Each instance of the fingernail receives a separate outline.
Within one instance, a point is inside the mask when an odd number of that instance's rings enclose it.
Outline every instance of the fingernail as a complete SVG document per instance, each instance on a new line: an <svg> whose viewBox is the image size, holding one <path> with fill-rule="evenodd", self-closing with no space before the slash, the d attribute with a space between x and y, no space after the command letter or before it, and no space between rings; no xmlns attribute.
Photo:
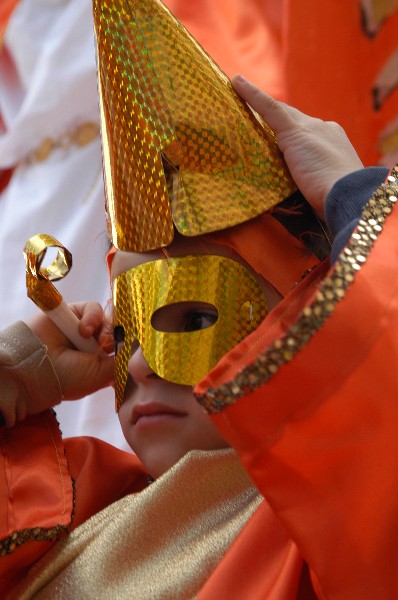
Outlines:
<svg viewBox="0 0 398 600"><path fill-rule="evenodd" d="M86 333L88 336L92 336L94 332L94 327L91 325L87 325L85 329Z"/></svg>
<svg viewBox="0 0 398 600"><path fill-rule="evenodd" d="M234 80L239 82L243 84L248 83L247 79L242 75L240 74L238 74L234 76Z"/></svg>

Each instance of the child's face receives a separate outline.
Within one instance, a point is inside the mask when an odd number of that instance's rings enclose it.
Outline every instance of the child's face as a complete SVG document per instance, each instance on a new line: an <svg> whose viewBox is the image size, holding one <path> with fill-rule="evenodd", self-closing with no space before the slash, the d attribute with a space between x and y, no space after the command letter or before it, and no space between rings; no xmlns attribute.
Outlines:
<svg viewBox="0 0 398 600"><path fill-rule="evenodd" d="M123 401L119 411L119 418L125 438L151 475L156 479L191 450L198 449L208 450L225 448L227 445L208 415L193 397L191 386L174 383L162 378L153 371L144 357L140 346L135 342L128 366L128 378ZM217 310L211 305L199 302L183 302L170 304L159 311L152 319L152 323L156 329L164 331L194 331L207 328L217 320ZM112 278L116 277L120 274L144 263L157 260L165 256L156 251L145 254L119 252L115 255L112 265ZM168 256L172 257L198 254L198 241L179 238L167 251ZM231 257L231 251L224 247L204 240L200 245L199 253ZM278 300L272 293L266 283L262 281L261 285L267 297L268 304L271 308Z"/></svg>

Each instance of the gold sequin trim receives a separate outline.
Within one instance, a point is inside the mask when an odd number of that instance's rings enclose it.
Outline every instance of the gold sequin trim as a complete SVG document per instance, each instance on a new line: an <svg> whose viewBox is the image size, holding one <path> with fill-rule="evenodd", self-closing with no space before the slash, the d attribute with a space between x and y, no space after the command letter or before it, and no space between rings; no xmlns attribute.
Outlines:
<svg viewBox="0 0 398 600"><path fill-rule="evenodd" d="M34 541L39 542L52 541L59 538L62 534L66 534L68 530L65 525L58 525L51 528L43 528L39 527L19 530L6 538L0 541L0 558L13 553L20 546L28 542Z"/></svg>
<svg viewBox="0 0 398 600"><path fill-rule="evenodd" d="M85 122L76 127L74 130L67 132L56 140L49 137L44 138L41 142L38 147L31 151L22 161L23 164L30 164L43 162L48 159L52 152L58 149L66 149L72 146L83 147L87 145L96 139L99 138L100 132L99 124L92 122Z"/></svg>
<svg viewBox="0 0 398 600"><path fill-rule="evenodd" d="M265 383L298 353L329 318L337 305L345 296L347 290L354 281L356 274L366 262L368 255L382 230L385 222L397 201L398 191L398 166L392 170L385 183L376 190L364 208L359 223L346 247L342 250L335 264L334 270L320 284L314 300L311 304L305 307L297 321L284 336L278 339L250 365L241 371L235 379L216 388L209 388L205 394L196 396L198 400L210 414L218 413L225 407L234 403L241 397L255 390Z"/></svg>

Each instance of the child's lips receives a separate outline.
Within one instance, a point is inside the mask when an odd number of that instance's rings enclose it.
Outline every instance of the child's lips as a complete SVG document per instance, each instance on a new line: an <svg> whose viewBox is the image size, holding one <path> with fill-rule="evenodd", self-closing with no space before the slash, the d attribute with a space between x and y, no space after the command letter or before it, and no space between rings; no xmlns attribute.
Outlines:
<svg viewBox="0 0 398 600"><path fill-rule="evenodd" d="M184 412L163 404L155 403L148 403L146 404L141 404L134 406L132 413L132 424L135 425L139 422L144 423L152 423L170 418L179 418L187 415Z"/></svg>

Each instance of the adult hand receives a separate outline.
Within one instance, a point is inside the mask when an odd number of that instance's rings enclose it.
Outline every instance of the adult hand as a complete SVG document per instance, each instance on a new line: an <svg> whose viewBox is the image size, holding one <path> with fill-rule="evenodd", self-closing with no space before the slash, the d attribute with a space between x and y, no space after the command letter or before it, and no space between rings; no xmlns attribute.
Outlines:
<svg viewBox="0 0 398 600"><path fill-rule="evenodd" d="M97 339L103 351L96 354L76 350L64 335L44 313L39 313L28 322L29 327L48 349L48 354L59 379L64 398L70 400L79 398L112 384L114 359L105 352L113 351L113 336L107 328L102 307L96 301L71 305L72 309L80 319L79 331L82 336L88 338L92 335Z"/></svg>
<svg viewBox="0 0 398 600"><path fill-rule="evenodd" d="M344 131L341 126L334 122L327 122L311 117L288 105L276 100L239 75L231 79L235 91L260 115L276 134L278 144L294 180L301 191L318 215L324 219L324 203L327 195L337 180L352 172L363 168L362 163Z"/></svg>

